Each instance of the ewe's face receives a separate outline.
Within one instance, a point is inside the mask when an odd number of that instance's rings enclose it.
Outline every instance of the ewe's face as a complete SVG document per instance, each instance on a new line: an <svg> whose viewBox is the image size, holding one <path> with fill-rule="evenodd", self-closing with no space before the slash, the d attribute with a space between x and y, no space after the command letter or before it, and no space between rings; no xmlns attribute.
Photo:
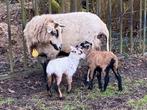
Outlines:
<svg viewBox="0 0 147 110"><path fill-rule="evenodd" d="M62 34L62 28L59 24L52 22L48 24L47 27L47 31L49 35L50 39L50 44L57 50L61 50L62 44L62 37L61 32Z"/></svg>
<svg viewBox="0 0 147 110"><path fill-rule="evenodd" d="M82 49L78 47L72 47L71 45L71 50L70 54L74 55L72 56L77 56L78 58L85 59L86 56Z"/></svg>

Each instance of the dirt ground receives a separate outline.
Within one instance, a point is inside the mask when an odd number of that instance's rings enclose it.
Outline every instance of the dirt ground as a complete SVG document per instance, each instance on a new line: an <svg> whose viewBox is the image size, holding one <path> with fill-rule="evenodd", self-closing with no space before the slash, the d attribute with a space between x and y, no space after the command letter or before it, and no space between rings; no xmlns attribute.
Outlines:
<svg viewBox="0 0 147 110"><path fill-rule="evenodd" d="M15 77L11 79L3 80L0 81L0 109L3 110L118 110L116 109L123 110L135 110L133 109L142 110L146 110L147 108L147 58L143 57L139 58L133 57L129 57L131 58L127 58L123 59L123 67L120 68L121 75L123 79L123 91L118 93L117 88L117 84L113 74L111 75L110 80L109 86L106 92L102 93L99 91L98 86L96 78L94 82L95 82L94 89L92 90L88 90L84 85L82 79L82 75L80 75L86 73L87 68L85 67L78 69L73 79L74 80L72 86L72 92L69 94L66 93L66 81L61 82L61 87L63 94L66 98L63 100L59 100L57 96L56 92L54 92L53 97L49 97L46 90L45 85L43 74L39 72L40 73L32 73L28 75L22 76L22 75Z"/></svg>

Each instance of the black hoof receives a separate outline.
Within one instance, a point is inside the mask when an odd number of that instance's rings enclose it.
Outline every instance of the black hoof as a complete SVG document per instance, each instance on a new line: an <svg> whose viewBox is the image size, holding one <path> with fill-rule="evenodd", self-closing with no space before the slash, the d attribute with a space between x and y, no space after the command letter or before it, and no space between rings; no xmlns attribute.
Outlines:
<svg viewBox="0 0 147 110"><path fill-rule="evenodd" d="M121 88L117 91L122 91L124 89Z"/></svg>
<svg viewBox="0 0 147 110"><path fill-rule="evenodd" d="M100 89L100 92L105 92L107 90L105 89Z"/></svg>
<svg viewBox="0 0 147 110"><path fill-rule="evenodd" d="M59 100L64 100L66 98L64 97L59 97Z"/></svg>
<svg viewBox="0 0 147 110"><path fill-rule="evenodd" d="M91 86L89 86L88 89L91 90L94 88Z"/></svg>
<svg viewBox="0 0 147 110"><path fill-rule="evenodd" d="M67 91L68 94L72 93L70 92L72 91Z"/></svg>
<svg viewBox="0 0 147 110"><path fill-rule="evenodd" d="M52 94L49 94L49 97L52 97Z"/></svg>

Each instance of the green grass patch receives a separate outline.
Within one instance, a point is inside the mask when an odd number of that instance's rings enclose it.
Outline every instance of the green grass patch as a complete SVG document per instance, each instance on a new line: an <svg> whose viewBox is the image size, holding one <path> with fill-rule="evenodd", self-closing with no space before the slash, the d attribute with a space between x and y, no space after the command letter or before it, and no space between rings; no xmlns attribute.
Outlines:
<svg viewBox="0 0 147 110"><path fill-rule="evenodd" d="M147 106L147 96L146 94L143 98L136 100L135 99L131 99L128 101L128 105L136 109L138 109L145 106L146 104Z"/></svg>
<svg viewBox="0 0 147 110"><path fill-rule="evenodd" d="M147 95L144 96L144 97L138 100L131 99L128 101L128 105L135 108L136 109L143 107L147 105Z"/></svg>
<svg viewBox="0 0 147 110"><path fill-rule="evenodd" d="M0 97L0 106L2 106L4 104L8 104L9 105L14 103L15 102L13 98L5 98L7 99Z"/></svg>

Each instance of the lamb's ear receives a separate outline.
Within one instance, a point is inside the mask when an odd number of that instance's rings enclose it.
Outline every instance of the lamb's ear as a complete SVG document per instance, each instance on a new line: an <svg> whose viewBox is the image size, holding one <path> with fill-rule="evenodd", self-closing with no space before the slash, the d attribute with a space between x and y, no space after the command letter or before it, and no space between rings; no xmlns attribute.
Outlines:
<svg viewBox="0 0 147 110"><path fill-rule="evenodd" d="M52 27L48 26L47 28L47 32L50 33L51 33L52 29L53 31Z"/></svg>
<svg viewBox="0 0 147 110"><path fill-rule="evenodd" d="M70 49L73 50L76 48L72 46L71 47L70 45Z"/></svg>

